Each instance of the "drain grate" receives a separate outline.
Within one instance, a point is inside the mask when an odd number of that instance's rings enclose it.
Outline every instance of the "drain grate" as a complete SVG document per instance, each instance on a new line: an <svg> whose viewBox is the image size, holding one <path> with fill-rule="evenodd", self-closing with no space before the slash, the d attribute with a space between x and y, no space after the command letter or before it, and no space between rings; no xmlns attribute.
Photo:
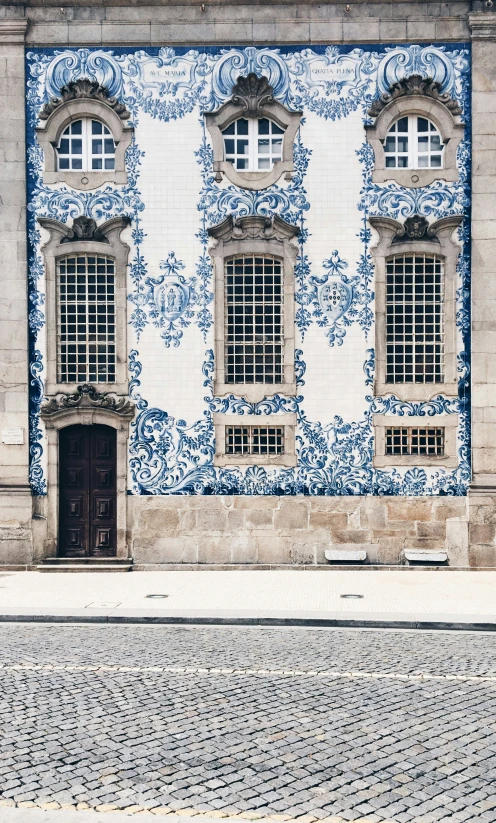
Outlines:
<svg viewBox="0 0 496 823"><path fill-rule="evenodd" d="M348 594L342 594L341 593L340 598L347 599L363 599L365 595L361 594L356 594L350 593Z"/></svg>
<svg viewBox="0 0 496 823"><path fill-rule="evenodd" d="M169 595L167 594L149 594L145 596L145 597L149 599L164 599L169 597Z"/></svg>

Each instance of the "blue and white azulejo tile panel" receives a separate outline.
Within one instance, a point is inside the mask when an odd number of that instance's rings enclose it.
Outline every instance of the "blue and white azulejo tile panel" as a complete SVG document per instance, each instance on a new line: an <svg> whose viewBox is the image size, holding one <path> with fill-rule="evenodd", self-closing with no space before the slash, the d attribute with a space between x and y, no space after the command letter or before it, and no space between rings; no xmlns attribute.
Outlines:
<svg viewBox="0 0 496 823"><path fill-rule="evenodd" d="M31 419L31 480L34 494L46 493L45 438L39 417L46 353L44 269L37 216L49 216L70 224L80 213L101 221L124 213L131 217L128 295L130 393L138 406L129 444L129 492L136 494L312 494L465 495L470 476L470 222L470 48L463 43L446 45L190 49L33 49L27 53L30 278ZM402 220L416 212L432 220L454 214L464 217L460 236L463 246L458 268L457 313L459 396L455 401L441 395L426 403L403 403L393 395L373 398L374 352L374 276L368 215L383 215ZM274 394L254 406L234 393L226 398L213 397L213 281L207 229L229 215L277 214L300 228L296 281L296 347L297 395L289 398ZM435 79L462 107L466 130L458 151L459 181L414 189L372 182L373 153L365 138L368 105L394 82L414 73ZM64 84L81 76L97 80L129 108L136 137L127 152L128 184L81 192L62 184L47 186L42 180L43 157L35 135L38 111ZM226 181L216 183L212 170L212 151L202 114L225 103L238 76L253 71L268 78L280 103L304 113L294 148L295 174L260 192L246 191ZM372 414L398 414L398 423L418 414L432 423L438 414L459 414L458 467L450 471L439 468L373 469ZM213 412L240 414L240 421L268 419L271 414L297 413L297 468L214 468Z"/></svg>

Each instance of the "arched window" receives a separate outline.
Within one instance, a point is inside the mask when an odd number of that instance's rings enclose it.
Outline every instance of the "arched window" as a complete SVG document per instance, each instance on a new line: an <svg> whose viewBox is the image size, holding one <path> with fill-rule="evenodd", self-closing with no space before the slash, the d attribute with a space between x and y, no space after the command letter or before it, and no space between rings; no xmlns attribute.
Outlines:
<svg viewBox="0 0 496 823"><path fill-rule="evenodd" d="M57 149L58 170L92 171L111 170L115 169L115 143L110 129L98 119L83 118L71 122L62 132Z"/></svg>
<svg viewBox="0 0 496 823"><path fill-rule="evenodd" d="M242 171L266 171L272 169L275 163L282 160L284 129L268 118L261 118L255 119L239 118L232 123L223 130L225 154L225 160L232 163L235 169Z"/></svg>
<svg viewBox="0 0 496 823"><path fill-rule="evenodd" d="M128 180L125 155L132 138L133 126L128 122L130 114L126 107L95 81L82 78L62 87L59 98L52 98L40 111L36 133L44 155L43 182L48 185L63 183L80 190L94 189L108 182L118 185L125 184Z"/></svg>
<svg viewBox="0 0 496 823"><path fill-rule="evenodd" d="M293 145L302 114L301 112L291 111L275 99L274 90L266 78L251 73L246 77L240 77L232 89L232 96L216 111L205 114L206 125L212 138L213 166L216 181L220 183L224 175L231 182L243 189L260 190L274 184L284 175L286 180L290 180L293 169Z"/></svg>
<svg viewBox="0 0 496 823"><path fill-rule="evenodd" d="M372 171L372 182L381 183L392 180L401 186L418 188L429 185L437 180L454 181L458 179L457 150L464 131L461 105L444 92L439 83L419 75L411 75L392 84L388 92L377 97L367 111L374 122L365 125L368 141L374 150L374 167Z"/></svg>
<svg viewBox="0 0 496 823"><path fill-rule="evenodd" d="M388 131L384 144L385 168L426 169L443 168L443 158L444 146L440 133L432 121L424 117L416 115L408 115L397 120Z"/></svg>

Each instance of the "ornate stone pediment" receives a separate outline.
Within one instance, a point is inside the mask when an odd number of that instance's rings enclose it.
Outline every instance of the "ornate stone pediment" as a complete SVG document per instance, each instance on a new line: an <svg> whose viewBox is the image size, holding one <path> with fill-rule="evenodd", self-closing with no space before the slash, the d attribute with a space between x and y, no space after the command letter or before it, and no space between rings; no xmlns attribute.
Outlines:
<svg viewBox="0 0 496 823"><path fill-rule="evenodd" d="M238 105L242 107L248 116L254 117L259 116L264 106L274 102L273 89L266 77L262 76L260 77L252 72L245 77L243 76L238 77L237 83L232 87L232 96L231 100L234 105Z"/></svg>
<svg viewBox="0 0 496 823"><path fill-rule="evenodd" d="M128 216L111 218L98 226L95 220L83 215L81 215L74 219L71 227L53 218L38 218L39 224L50 232L51 237L59 244L78 242L100 242L112 245L115 240L115 236L120 237L120 233L132 222Z"/></svg>
<svg viewBox="0 0 496 823"><path fill-rule="evenodd" d="M82 215L74 219L72 227L69 234L62 238L61 243L71 242L81 240L90 240L96 242L110 243L108 239L98 227L94 219Z"/></svg>
<svg viewBox="0 0 496 823"><path fill-rule="evenodd" d="M405 220L404 224L397 229L393 242L394 243L424 240L436 242L437 240L435 233L425 217L418 215L413 215Z"/></svg>
<svg viewBox="0 0 496 823"><path fill-rule="evenodd" d="M235 218L231 215L222 222L208 229L208 234L218 240L226 241L231 240L259 239L268 240L274 239L281 242L298 236L300 228L288 223L277 215L266 217L258 215L251 215Z"/></svg>
<svg viewBox="0 0 496 823"><path fill-rule="evenodd" d="M388 244L392 245L418 242L423 243L428 242L440 244L445 236L451 236L454 230L461 225L462 217L458 215L442 218L430 224L424 216L414 214L402 223L389 217L375 216L369 216L369 222L379 233L382 238L387 238Z"/></svg>
<svg viewBox="0 0 496 823"><path fill-rule="evenodd" d="M76 391L70 394L60 393L42 403L41 412L41 418L48 419L73 409L84 410L104 410L115 414L124 419L130 419L134 418L135 406L127 397L119 396L113 393L99 393L93 384L82 384L77 387Z"/></svg>
<svg viewBox="0 0 496 823"><path fill-rule="evenodd" d="M382 95L374 101L368 110L368 116L375 118L393 101L403 97L408 97L419 96L431 98L442 104L450 111L452 115L458 115L462 114L462 110L457 101L452 98L446 93L442 93L440 84L430 78L424 78L420 75L414 74L399 81L391 86L388 92Z"/></svg>
<svg viewBox="0 0 496 823"><path fill-rule="evenodd" d="M76 99L89 99L96 100L106 105L114 110L121 120L129 119L130 113L123 104L114 97L109 96L108 90L97 82L86 78L81 78L61 87L60 92L60 97L51 98L49 102L43 106L39 113L40 120L47 120L53 112L57 110L61 105Z"/></svg>

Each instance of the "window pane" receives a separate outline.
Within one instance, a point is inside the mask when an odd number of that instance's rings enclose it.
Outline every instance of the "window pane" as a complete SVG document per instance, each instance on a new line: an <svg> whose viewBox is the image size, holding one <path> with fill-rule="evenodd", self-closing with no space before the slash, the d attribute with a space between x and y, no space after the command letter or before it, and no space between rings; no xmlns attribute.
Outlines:
<svg viewBox="0 0 496 823"><path fill-rule="evenodd" d="M236 121L237 127L237 133L241 135L247 135L248 133L248 120L247 120L243 118Z"/></svg>
<svg viewBox="0 0 496 823"><path fill-rule="evenodd" d="M443 382L444 377L443 272L441 259L423 254L395 256L386 262L386 346L387 352L386 383L418 383Z"/></svg>
<svg viewBox="0 0 496 823"><path fill-rule="evenodd" d="M92 123L92 134L96 135L97 134L102 134L102 123L99 121L93 120Z"/></svg>
<svg viewBox="0 0 496 823"><path fill-rule="evenodd" d="M397 131L400 132L408 132L408 117L404 117L399 120L398 120L396 125L397 127Z"/></svg>
<svg viewBox="0 0 496 823"><path fill-rule="evenodd" d="M71 132L69 133L76 135L81 135L82 133L82 120L77 120L79 121L74 121L71 125Z"/></svg>
<svg viewBox="0 0 496 823"><path fill-rule="evenodd" d="M270 133L270 122L268 119L264 118L258 120L258 132L259 134L263 134L265 135Z"/></svg>
<svg viewBox="0 0 496 823"><path fill-rule="evenodd" d="M82 154L82 140L80 139L73 139L72 142L72 154Z"/></svg>
<svg viewBox="0 0 496 823"><path fill-rule="evenodd" d="M444 456L445 440L445 429L441 427L428 427L424 428L408 427L403 427L399 428L385 428L385 451L386 455L415 455L419 456L426 455Z"/></svg>
<svg viewBox="0 0 496 823"><path fill-rule="evenodd" d="M429 122L426 118L418 117L418 131L421 132L425 132L429 131Z"/></svg>
<svg viewBox="0 0 496 823"><path fill-rule="evenodd" d="M98 257L98 264L94 255L80 255L61 258L57 261L58 336L57 369L59 382L115 382L115 285L114 260L103 256ZM98 269L98 284L95 283L95 269Z"/></svg>
<svg viewBox="0 0 496 823"><path fill-rule="evenodd" d="M246 426L228 426L225 430L225 444L226 454L237 455L278 455L284 453L284 427Z"/></svg>
<svg viewBox="0 0 496 823"><path fill-rule="evenodd" d="M226 260L225 300L225 383L282 383L283 344L282 301L282 263L276 258L245 255Z"/></svg>

